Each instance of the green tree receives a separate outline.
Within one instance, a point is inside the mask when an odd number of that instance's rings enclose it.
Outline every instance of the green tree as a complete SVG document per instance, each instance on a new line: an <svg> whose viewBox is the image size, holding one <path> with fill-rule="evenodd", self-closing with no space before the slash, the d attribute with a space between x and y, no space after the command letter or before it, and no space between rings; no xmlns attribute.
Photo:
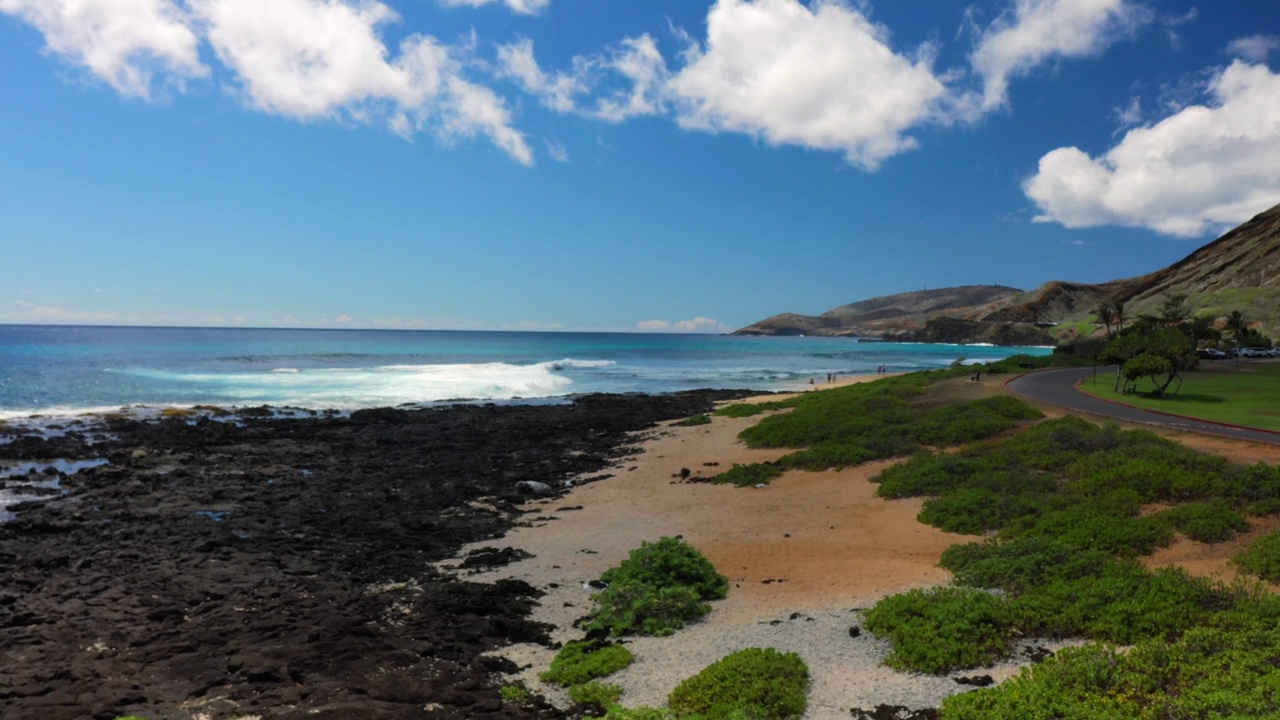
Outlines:
<svg viewBox="0 0 1280 720"><path fill-rule="evenodd" d="M1187 303L1188 293L1174 293L1166 296L1160 307L1158 318L1166 325L1174 325L1178 326L1186 324L1191 317L1191 310Z"/></svg>
<svg viewBox="0 0 1280 720"><path fill-rule="evenodd" d="M1194 353L1195 345L1190 335L1178 327L1166 327L1157 329L1148 334L1136 336L1140 342L1140 350L1123 363L1121 371L1127 381L1135 386L1138 380L1144 377L1150 378L1156 386L1156 394L1165 398L1169 387L1176 378L1181 386L1181 371L1195 366L1198 362Z"/></svg>

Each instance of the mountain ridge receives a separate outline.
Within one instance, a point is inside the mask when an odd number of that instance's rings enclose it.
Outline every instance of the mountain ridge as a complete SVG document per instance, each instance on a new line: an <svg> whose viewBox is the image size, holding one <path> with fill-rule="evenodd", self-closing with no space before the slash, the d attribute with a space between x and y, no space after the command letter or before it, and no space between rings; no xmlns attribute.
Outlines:
<svg viewBox="0 0 1280 720"><path fill-rule="evenodd" d="M1098 331L1092 323L1094 310L1103 303L1121 302L1130 316L1153 310L1170 294L1185 293L1197 314L1218 318L1239 309L1272 335L1280 328L1280 205L1275 205L1169 266L1144 275L1099 283L1051 280L1029 291L998 285L970 285L881 296L843 305L814 317L790 312L772 316L735 331L734 335L815 335L916 342L986 342L1002 345L1052 345Z"/></svg>

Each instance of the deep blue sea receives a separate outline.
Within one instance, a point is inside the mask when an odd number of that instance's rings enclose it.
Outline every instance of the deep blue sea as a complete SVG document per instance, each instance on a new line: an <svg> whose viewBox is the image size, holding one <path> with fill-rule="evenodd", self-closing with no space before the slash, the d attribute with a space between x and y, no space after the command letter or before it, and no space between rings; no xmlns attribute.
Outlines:
<svg viewBox="0 0 1280 720"><path fill-rule="evenodd" d="M698 388L790 389L835 372L841 375L870 374L883 364L892 372L943 367L962 357L970 361L993 359L1018 353L1045 354L1049 349L863 342L844 338L786 338L656 334L156 328L0 325L0 420L39 414L58 416L131 407L246 406L263 405L342 410L457 400L541 400L591 392L664 392Z"/></svg>

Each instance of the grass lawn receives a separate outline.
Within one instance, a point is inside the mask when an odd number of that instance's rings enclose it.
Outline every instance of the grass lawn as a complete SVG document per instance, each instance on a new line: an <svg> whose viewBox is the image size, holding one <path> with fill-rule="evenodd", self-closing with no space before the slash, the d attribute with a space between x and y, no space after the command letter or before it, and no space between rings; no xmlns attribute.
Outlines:
<svg viewBox="0 0 1280 720"><path fill-rule="evenodd" d="M1208 420L1280 431L1280 362L1240 359L1238 366L1235 360L1202 360L1200 369L1184 373L1181 389L1167 398L1154 397L1150 393L1155 387L1149 379L1140 380L1137 393L1125 395L1113 391L1115 378L1113 370L1098 373L1096 386L1091 378L1080 384L1083 390L1104 398L1143 408ZM1178 387L1175 379L1171 392Z"/></svg>

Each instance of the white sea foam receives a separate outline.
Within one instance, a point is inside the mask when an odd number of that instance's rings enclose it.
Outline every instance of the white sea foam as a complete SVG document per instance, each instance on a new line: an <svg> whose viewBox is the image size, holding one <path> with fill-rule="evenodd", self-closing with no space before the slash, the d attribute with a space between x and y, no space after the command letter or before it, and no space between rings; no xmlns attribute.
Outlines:
<svg viewBox="0 0 1280 720"><path fill-rule="evenodd" d="M131 370L130 374L205 388L240 404L261 404L342 409L424 403L455 399L501 400L563 396L572 392L573 380L565 371L598 369L614 365L612 361L567 359L524 365L505 363L479 363L424 365L391 365L372 367L305 369L277 368L263 372L215 373L179 373L151 370Z"/></svg>

